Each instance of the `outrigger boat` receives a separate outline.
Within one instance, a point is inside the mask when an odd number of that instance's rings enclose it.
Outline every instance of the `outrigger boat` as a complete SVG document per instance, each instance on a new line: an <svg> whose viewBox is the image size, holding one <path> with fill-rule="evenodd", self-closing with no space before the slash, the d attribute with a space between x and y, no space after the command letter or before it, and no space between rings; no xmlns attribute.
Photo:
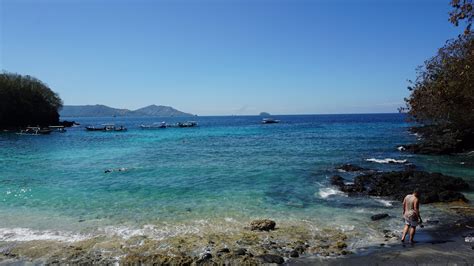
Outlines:
<svg viewBox="0 0 474 266"><path fill-rule="evenodd" d="M127 131L127 129L123 126L116 126L113 124L104 124L100 126L86 126L86 130L89 131L104 131L108 132L113 131Z"/></svg>
<svg viewBox="0 0 474 266"><path fill-rule="evenodd" d="M163 129L167 127L168 127L166 123L164 122L160 122L162 123L154 123L149 125L145 125L145 124L140 125L140 128L145 129Z"/></svg>
<svg viewBox="0 0 474 266"><path fill-rule="evenodd" d="M64 126L49 126L49 128L50 130L62 133L66 132L66 130Z"/></svg>
<svg viewBox="0 0 474 266"><path fill-rule="evenodd" d="M185 122L178 122L177 125L179 127L194 127L198 125L198 123L194 121L189 121Z"/></svg>
<svg viewBox="0 0 474 266"><path fill-rule="evenodd" d="M262 124L268 124L279 123L280 121L281 120L276 120L272 118L265 118L263 119L262 120Z"/></svg>
<svg viewBox="0 0 474 266"><path fill-rule="evenodd" d="M21 135L44 135L49 134L53 131L50 129L42 129L39 127L28 127L24 130L22 130L16 134Z"/></svg>

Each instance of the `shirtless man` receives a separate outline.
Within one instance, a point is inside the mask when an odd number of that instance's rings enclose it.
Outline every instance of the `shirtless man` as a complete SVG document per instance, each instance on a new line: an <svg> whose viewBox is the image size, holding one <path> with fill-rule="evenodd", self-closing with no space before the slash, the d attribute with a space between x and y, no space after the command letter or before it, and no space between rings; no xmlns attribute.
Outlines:
<svg viewBox="0 0 474 266"><path fill-rule="evenodd" d="M403 217L405 221L405 225L403 230L401 242L405 242L404 241L408 232L409 232L409 239L410 243L415 243L414 237L416 230L416 226L422 223L422 221L419 210L419 201L420 191L416 190L411 194L407 195L404 199L403 204Z"/></svg>

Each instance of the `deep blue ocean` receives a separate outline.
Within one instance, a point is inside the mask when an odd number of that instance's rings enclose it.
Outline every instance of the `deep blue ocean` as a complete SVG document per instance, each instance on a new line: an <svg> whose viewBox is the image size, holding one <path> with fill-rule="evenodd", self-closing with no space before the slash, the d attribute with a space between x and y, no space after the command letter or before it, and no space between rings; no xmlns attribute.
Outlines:
<svg viewBox="0 0 474 266"><path fill-rule="evenodd" d="M397 219L390 219L373 225L368 217L374 213L386 212L397 217L401 212L400 203L378 198L349 198L329 185L328 180L331 175L339 174L350 180L353 174L337 172L334 167L347 163L380 170L403 169L403 164L389 164L373 162L389 158L408 161L427 171L437 171L474 181L474 156L469 154L448 157L438 156L421 156L400 152L398 146L416 141L417 137L407 131L409 126L403 114L359 114L355 115L310 115L272 116L282 122L278 124L261 124L261 116L192 117L200 125L194 128L140 129L138 125L164 121L170 124L187 119L126 117L106 118L63 118L81 123L79 127L68 128L66 133L54 133L42 136L26 136L7 133L0 133L0 241L47 239L64 240L99 234L131 235L136 234L151 234L159 238L190 231L197 232L210 225L214 228L223 228L229 225L240 226L255 218L271 218L280 223L304 223L316 229L331 226L353 234L356 246L375 241L381 228L399 229L403 224ZM84 126L112 123L128 127L127 132L87 132ZM423 210L427 218L440 215L435 207L426 206ZM474 199L472 193L467 193L468 198Z"/></svg>

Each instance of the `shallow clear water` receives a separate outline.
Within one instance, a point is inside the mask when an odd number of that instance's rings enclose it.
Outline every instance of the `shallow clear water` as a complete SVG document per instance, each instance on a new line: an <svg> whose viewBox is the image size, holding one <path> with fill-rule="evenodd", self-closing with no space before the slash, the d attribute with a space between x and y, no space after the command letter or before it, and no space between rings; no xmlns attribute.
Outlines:
<svg viewBox="0 0 474 266"><path fill-rule="evenodd" d="M375 114L370 115L332 115L274 116L283 123L266 125L259 124L261 117L195 117L200 127L142 130L138 126L143 123L162 122L155 118L76 118L82 127L71 128L65 133L55 133L45 136L21 136L13 134L0 134L0 240L33 239L62 235L66 238L75 234L91 235L112 230L116 234L150 233L165 236L188 230L199 230L200 226L212 224L234 224L239 226L254 218L271 218L284 223L307 223L317 228L334 227L356 234L365 243L378 236L374 232L381 228L397 229L403 224L396 218L375 224L370 222L370 215L381 212L387 212L395 216L400 214L400 204L382 199L346 197L328 185L328 178L338 172L333 168L344 163L353 163L365 167L383 170L402 169L403 165L383 164L365 161L370 158L383 159L406 159L429 171L437 171L463 177L468 180L474 180L474 155L447 157L417 156L399 152L397 146L415 141L416 137L407 132L408 125L402 114ZM129 130L125 132L86 132L84 126L106 123L124 124ZM425 216L440 215L431 207L425 207ZM127 169L104 174L106 169ZM147 225L154 225L153 230L146 231ZM166 119L169 124L179 119ZM469 199L474 199L472 194L468 193Z"/></svg>

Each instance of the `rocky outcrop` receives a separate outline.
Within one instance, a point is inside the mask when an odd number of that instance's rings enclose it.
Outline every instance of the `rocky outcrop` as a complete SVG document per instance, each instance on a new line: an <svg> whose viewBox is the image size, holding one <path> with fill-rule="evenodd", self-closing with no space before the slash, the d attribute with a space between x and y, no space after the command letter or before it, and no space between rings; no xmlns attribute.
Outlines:
<svg viewBox="0 0 474 266"><path fill-rule="evenodd" d="M421 191L420 202L424 204L436 202L468 201L460 191L468 189L469 185L465 181L460 178L448 176L438 173L432 173L407 169L403 171L383 172L372 172L357 176L354 180L353 184L345 184L343 178L335 175L331 179L331 184L336 186L342 191L352 195L366 195L392 198L401 202L409 191L417 188Z"/></svg>
<svg viewBox="0 0 474 266"><path fill-rule="evenodd" d="M267 231L274 230L275 228L276 223L274 221L267 219L263 219L259 220L256 220L252 221L250 225L250 229L253 231Z"/></svg>
<svg viewBox="0 0 474 266"><path fill-rule="evenodd" d="M335 168L338 170L340 170L346 172L352 172L365 171L370 170L359 166L351 164L345 164Z"/></svg>
<svg viewBox="0 0 474 266"><path fill-rule="evenodd" d="M418 142L414 144L404 145L402 147L404 151L420 154L429 154L436 155L458 153L474 150L474 131L466 129L459 129L455 130L450 128L431 126L421 126L419 127L414 127L410 128L410 131L419 137Z"/></svg>

